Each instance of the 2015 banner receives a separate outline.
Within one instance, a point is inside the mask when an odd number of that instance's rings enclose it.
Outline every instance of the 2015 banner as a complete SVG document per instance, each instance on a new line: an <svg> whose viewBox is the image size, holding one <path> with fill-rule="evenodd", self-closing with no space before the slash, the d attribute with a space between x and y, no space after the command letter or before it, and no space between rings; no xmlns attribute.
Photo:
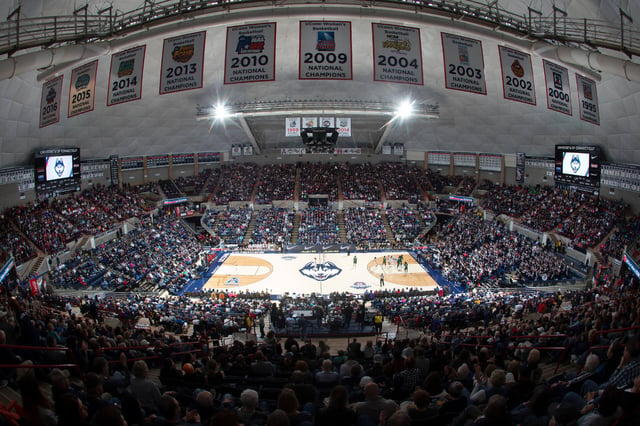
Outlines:
<svg viewBox="0 0 640 426"><path fill-rule="evenodd" d="M300 47L299 70L299 79L352 80L351 23L339 21L300 21Z"/></svg>
<svg viewBox="0 0 640 426"><path fill-rule="evenodd" d="M536 101L534 79L531 58L529 54L503 46L498 46L501 66L503 91L505 99L536 105Z"/></svg>
<svg viewBox="0 0 640 426"><path fill-rule="evenodd" d="M595 81L576 73L576 78L578 93L579 107L580 119L600 126L598 98Z"/></svg>
<svg viewBox="0 0 640 426"><path fill-rule="evenodd" d="M423 77L420 32L419 28L413 28L395 25L372 23L373 44L374 52L374 80L379 81L423 85Z"/></svg>
<svg viewBox="0 0 640 426"><path fill-rule="evenodd" d="M78 115L94 110L96 77L98 60L92 62L79 67L72 70L70 86L69 99L68 117L72 117Z"/></svg>
<svg viewBox="0 0 640 426"><path fill-rule="evenodd" d="M112 55L107 100L107 106L138 100L142 98L142 82L146 45L141 45Z"/></svg>
<svg viewBox="0 0 640 426"><path fill-rule="evenodd" d="M227 29L224 84L230 84L261 81L275 81L275 55L276 33L276 23L263 23L229 27Z"/></svg>
<svg viewBox="0 0 640 426"><path fill-rule="evenodd" d="M543 66L547 93L546 93L548 109L560 112L568 115L572 115L572 110L570 89L568 69L559 65L543 59Z"/></svg>
<svg viewBox="0 0 640 426"><path fill-rule="evenodd" d="M40 113L40 120L39 127L42 128L60 121L61 97L63 79L62 75L48 81L43 84L42 89Z"/></svg>
<svg viewBox="0 0 640 426"><path fill-rule="evenodd" d="M445 88L487 95L486 86L482 45L481 41L461 36L445 33L441 33L445 72Z"/></svg>
<svg viewBox="0 0 640 426"><path fill-rule="evenodd" d="M159 94L165 94L187 90L200 89L203 85L203 73L204 51L206 31L196 33L188 34L176 37L165 39L163 45L160 85L159 90Z"/></svg>

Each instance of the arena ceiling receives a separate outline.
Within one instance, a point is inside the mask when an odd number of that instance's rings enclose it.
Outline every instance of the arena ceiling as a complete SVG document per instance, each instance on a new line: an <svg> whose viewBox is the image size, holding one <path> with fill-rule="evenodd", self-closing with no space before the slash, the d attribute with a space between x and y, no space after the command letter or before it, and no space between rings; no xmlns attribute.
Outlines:
<svg viewBox="0 0 640 426"><path fill-rule="evenodd" d="M302 147L299 139L285 137L285 117L323 116L352 117L352 137L340 137L337 147L360 148L366 153L376 152L382 142L403 143L407 151L433 151L503 153L523 152L532 156L552 156L555 143L601 144L609 161L640 164L640 82L621 69L603 71L559 60L554 46L494 28L477 26L466 21L419 13L410 6L394 8L373 2L292 2L280 1L243 8L230 7L225 10L151 26L88 46L82 60L43 69L25 69L0 82L0 167L29 165L34 151L43 147L80 146L83 158L105 158L113 154L124 156L228 150L232 144L253 144L261 154L275 154L279 148ZM352 81L298 79L299 21L328 20L352 22ZM275 81L224 85L224 57L227 26L268 22L277 22ZM424 85L412 85L373 81L371 23L389 23L420 28ZM203 88L159 95L162 48L164 38L206 29ZM445 32L482 40L487 95L445 89L443 54L440 33ZM111 54L142 44L146 46L141 100L107 107L106 102ZM531 54L535 85L536 105L504 100L498 46L512 47ZM619 25L619 7L640 23L640 3L634 0L568 0L554 4L573 18L601 19ZM71 118L66 115L71 69L98 58L94 110ZM545 58L568 67L572 94L572 116L547 109L543 64ZM58 75L63 75L61 122L40 129L38 124L43 81ZM579 119L575 72L597 81L600 126ZM26 18L72 14L75 3L68 0L35 0L22 3L21 16ZM219 102L249 106L245 115L221 123L198 116L198 106L214 105ZM546 0L486 2L525 16L529 6L547 17L553 16L553 2ZM426 113L421 116L390 122L393 106L408 98ZM113 5L113 10L128 11L143 6L140 0L88 1L89 14ZM606 48L591 48L592 52L638 67L637 57ZM0 0L0 11L8 14L19 5L16 0ZM15 52L14 57L36 51Z"/></svg>

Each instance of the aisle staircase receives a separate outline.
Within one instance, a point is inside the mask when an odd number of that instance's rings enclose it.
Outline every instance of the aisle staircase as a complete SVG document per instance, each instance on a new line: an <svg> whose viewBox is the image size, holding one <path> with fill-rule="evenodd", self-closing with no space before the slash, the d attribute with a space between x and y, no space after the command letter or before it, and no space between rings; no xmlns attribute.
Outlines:
<svg viewBox="0 0 640 426"><path fill-rule="evenodd" d="M337 212L337 219L339 227L339 238L341 243L347 243L348 241L346 231L346 225L344 217L344 212L341 210Z"/></svg>
<svg viewBox="0 0 640 426"><path fill-rule="evenodd" d="M291 240L290 242L294 244L297 243L299 234L299 228L301 220L300 213L296 211L294 216L293 223L293 227L291 235Z"/></svg>
<svg viewBox="0 0 640 426"><path fill-rule="evenodd" d="M393 245L395 242L395 236L389 224L387 216L385 210L381 209L381 219L384 226L385 231L387 238L388 241Z"/></svg>
<svg viewBox="0 0 640 426"><path fill-rule="evenodd" d="M251 215L251 217L244 235L243 241L248 243L252 241L252 237L254 233L255 225L258 212L254 210ZM255 196L255 193L252 195Z"/></svg>

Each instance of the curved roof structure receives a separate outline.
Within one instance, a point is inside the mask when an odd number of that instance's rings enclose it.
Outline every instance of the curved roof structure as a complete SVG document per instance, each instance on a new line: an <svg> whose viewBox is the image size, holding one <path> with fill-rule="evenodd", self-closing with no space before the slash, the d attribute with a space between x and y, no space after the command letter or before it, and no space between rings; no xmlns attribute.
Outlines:
<svg viewBox="0 0 640 426"><path fill-rule="evenodd" d="M46 45L5 51L0 60L0 168L30 164L35 149L54 146L81 147L83 158L229 150L232 144L253 144L256 153L269 154L280 148L301 146L300 138L285 137L285 117L351 118L351 136L339 136L337 146L374 154L385 143L403 143L407 151L432 151L506 153L524 152L534 156L551 156L556 143L596 144L603 147L608 161L640 164L640 72L634 48L640 50L640 34L632 22L634 14L640 20L640 5L633 1L565 1L562 5L540 0L527 4L518 1L466 2L466 10L444 10L443 2L359 1L204 2L200 1L93 1L74 15L69 0L25 2L18 13L24 25L44 16L73 16L76 31L88 22L83 16L103 16L112 27L106 35L87 36L73 44L54 40ZM203 32L202 88L161 94L169 63L163 64L163 51L169 38ZM389 58L375 46L391 33L373 35L386 25L393 29L407 28L420 62L412 68L422 76L406 85L380 75ZM267 55L247 55L274 65L260 82L231 81L233 46L238 49L239 28L247 33L266 24ZM144 68L125 71L140 75L141 99L108 105L112 56L138 46L144 46ZM318 41L318 30L306 22L346 23L337 42L349 49L343 63L351 67L343 77L323 79L304 75L305 59L320 67L340 63L339 50L307 48ZM532 103L506 99L503 88L506 78L499 53L502 47L515 50L530 60ZM91 111L75 115L70 105L79 75L72 70L97 60ZM39 127L44 82L62 75L59 122ZM448 74L468 71L458 66L466 62L473 69L480 60L486 94L448 88ZM544 60L566 70L566 78L557 81L569 97L570 111L559 112L548 107L548 90L553 97L553 69L544 67ZM393 119L393 110L404 100L410 100L421 114L406 120ZM221 123L209 117L210 107L226 102L236 115ZM582 101L596 98L599 124L581 119ZM10 45L17 20L15 12L4 25L0 40ZM608 25L623 32L601 40L589 29ZM8 16L17 10L17 1L0 1ZM595 89L585 94L582 77L593 80ZM446 45L457 46L457 40L468 40L469 46L448 51ZM584 22L584 41L570 37L581 33L575 22ZM146 16L149 21L123 22L133 16ZM408 55L397 47L393 62ZM137 8L142 14L122 14ZM246 64L248 68L261 68L261 64Z"/></svg>

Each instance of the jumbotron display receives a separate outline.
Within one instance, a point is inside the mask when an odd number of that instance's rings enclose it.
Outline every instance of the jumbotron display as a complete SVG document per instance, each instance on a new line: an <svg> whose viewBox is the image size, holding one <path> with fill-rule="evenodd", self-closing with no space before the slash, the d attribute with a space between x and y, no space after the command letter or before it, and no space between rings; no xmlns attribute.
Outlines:
<svg viewBox="0 0 640 426"><path fill-rule="evenodd" d="M602 153L600 147L596 146L564 145L556 145L555 150L555 172L554 179L557 184L572 186L576 189L592 192L598 192L600 184L600 171L602 159Z"/></svg>
<svg viewBox="0 0 640 426"><path fill-rule="evenodd" d="M37 151L34 156L35 188L39 194L59 194L76 191L79 191L81 186L81 175L80 152L79 148L53 148Z"/></svg>

